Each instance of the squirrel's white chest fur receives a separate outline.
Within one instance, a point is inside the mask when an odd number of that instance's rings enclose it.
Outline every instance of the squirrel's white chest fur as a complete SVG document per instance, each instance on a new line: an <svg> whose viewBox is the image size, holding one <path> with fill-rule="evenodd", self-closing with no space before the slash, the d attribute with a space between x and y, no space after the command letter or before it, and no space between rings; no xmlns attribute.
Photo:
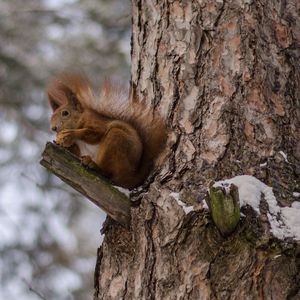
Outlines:
<svg viewBox="0 0 300 300"><path fill-rule="evenodd" d="M90 156L94 161L96 160L96 156L99 149L99 144L94 145L88 144L82 141L76 141L76 143L78 146L80 150L80 155L83 156Z"/></svg>

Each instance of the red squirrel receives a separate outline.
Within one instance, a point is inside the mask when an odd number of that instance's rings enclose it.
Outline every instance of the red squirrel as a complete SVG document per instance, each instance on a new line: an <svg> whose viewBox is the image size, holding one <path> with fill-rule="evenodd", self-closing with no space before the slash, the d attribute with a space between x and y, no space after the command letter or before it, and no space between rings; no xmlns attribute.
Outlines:
<svg viewBox="0 0 300 300"><path fill-rule="evenodd" d="M163 120L157 112L147 108L135 98L129 100L127 90L106 80L99 96L94 95L90 82L81 76L69 74L61 76L51 82L47 90L49 102L53 111L51 119L51 129L56 132L56 143L67 148L76 155L81 157L82 163L92 168L99 170L116 185L130 189L141 185L150 172L155 160L163 149L166 139L167 132Z"/></svg>

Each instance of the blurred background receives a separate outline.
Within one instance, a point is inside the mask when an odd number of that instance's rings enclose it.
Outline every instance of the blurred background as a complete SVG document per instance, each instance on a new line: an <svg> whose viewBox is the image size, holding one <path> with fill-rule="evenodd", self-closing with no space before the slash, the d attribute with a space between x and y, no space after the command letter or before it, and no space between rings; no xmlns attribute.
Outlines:
<svg viewBox="0 0 300 300"><path fill-rule="evenodd" d="M130 3L126 0L0 0L0 300L71 299L93 299L93 278L97 249L101 243L100 229L106 215L98 208L69 188L39 165L40 157L46 142L54 138L49 129L49 119L51 114L45 94L45 87L52 76L63 71L81 71L88 75L95 85L99 85L103 78L108 77L129 81L130 73Z"/></svg>

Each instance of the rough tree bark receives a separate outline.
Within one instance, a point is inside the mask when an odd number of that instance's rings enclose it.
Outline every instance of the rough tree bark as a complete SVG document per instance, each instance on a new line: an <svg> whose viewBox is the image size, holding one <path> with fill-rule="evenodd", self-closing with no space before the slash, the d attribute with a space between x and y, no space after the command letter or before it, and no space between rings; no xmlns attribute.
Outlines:
<svg viewBox="0 0 300 300"><path fill-rule="evenodd" d="M292 192L300 190L300 112L299 107L300 87L300 2L296 0L234 0L230 1L220 0L153 1L132 0L132 79L138 95L150 105L159 109L166 119L170 129L169 139L164 161L154 181L132 196L135 205L131 210L131 227L128 231L110 220L106 225L104 241L98 252L98 259L95 272L95 299L300 299L300 245L291 241L282 242L274 238L270 232L267 220L263 214L259 217L249 208L241 209L246 216L240 223L236 231L227 238L222 237L201 204L210 182L243 174L253 175L272 187L279 203L284 206L294 201ZM181 201L194 206L194 211L187 214L172 196L172 192L179 193ZM287 154L286 161L280 151Z"/></svg>

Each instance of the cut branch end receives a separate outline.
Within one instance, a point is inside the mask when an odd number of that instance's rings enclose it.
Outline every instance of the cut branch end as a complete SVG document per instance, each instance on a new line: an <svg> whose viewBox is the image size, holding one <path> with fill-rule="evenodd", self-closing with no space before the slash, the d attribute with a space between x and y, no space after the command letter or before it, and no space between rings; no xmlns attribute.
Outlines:
<svg viewBox="0 0 300 300"><path fill-rule="evenodd" d="M122 193L109 183L101 174L82 165L80 159L65 149L53 143L48 142L42 155L41 165L43 166L53 173L69 185L82 194L103 210L113 219L124 226L129 228L130 220L130 207L131 203L128 197Z"/></svg>
<svg viewBox="0 0 300 300"><path fill-rule="evenodd" d="M224 189L220 187L215 187L211 186L209 190L209 194L207 198L208 204L209 205L213 221L223 236L228 236L234 231L238 224L240 217L240 205L239 198L238 189L235 185L231 184L228 194Z"/></svg>

